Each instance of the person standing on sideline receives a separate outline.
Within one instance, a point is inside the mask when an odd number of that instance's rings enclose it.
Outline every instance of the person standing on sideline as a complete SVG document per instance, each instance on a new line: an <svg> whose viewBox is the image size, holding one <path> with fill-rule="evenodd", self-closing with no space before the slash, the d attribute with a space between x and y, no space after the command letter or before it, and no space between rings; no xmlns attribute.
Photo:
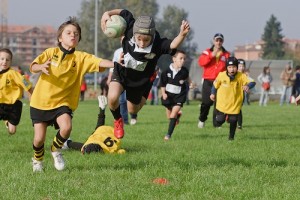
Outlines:
<svg viewBox="0 0 300 200"><path fill-rule="evenodd" d="M270 67L269 66L265 66L263 69L263 71L257 78L258 81L261 85L261 93L259 101L259 105L262 106L267 106L268 101L269 97L269 92L271 87L271 83L273 79L271 73Z"/></svg>
<svg viewBox="0 0 300 200"><path fill-rule="evenodd" d="M283 84L282 91L280 99L280 105L281 107L284 103L288 104L290 103L290 99L292 94L292 89L294 84L295 76L294 78L294 73L292 67L289 65L291 64L287 64L282 72L281 71L280 78Z"/></svg>
<svg viewBox="0 0 300 200"><path fill-rule="evenodd" d="M160 73L161 75L159 67L157 65L157 70L156 68L157 74L153 82L153 84L151 90L152 98L151 96L151 101L150 105L158 105L158 99L159 91L160 77Z"/></svg>
<svg viewBox="0 0 300 200"><path fill-rule="evenodd" d="M186 100L187 95L188 87L186 83L189 77L189 72L187 68L183 66L186 58L185 52L178 49L173 58L173 63L171 63L168 69L162 72L161 77L161 84L160 84L162 95L161 102L162 100L162 105L166 107L166 113L169 120L169 124L168 131L163 140L169 140L171 137L179 117L179 113L184 104Z"/></svg>
<svg viewBox="0 0 300 200"><path fill-rule="evenodd" d="M29 81L17 71L11 68L13 56L12 52L9 49L3 48L0 51L0 120L3 120L8 131L8 133L12 135L16 133L17 126L20 121L22 113L23 104L21 101L24 90L28 93L29 100L32 93L32 85L30 81Z"/></svg>
<svg viewBox="0 0 300 200"><path fill-rule="evenodd" d="M213 104L213 102L210 98L211 90L213 83L215 79L219 73L226 70L226 60L231 54L223 47L224 37L222 33L216 33L213 38L213 46L203 51L200 56L198 60L199 66L203 67L203 72L202 79L203 77L202 89L201 94L202 92L202 101L200 109L200 113L198 125L198 128L203 128L207 119L209 112L210 108ZM217 126L215 119L215 109L214 107L213 120L213 126Z"/></svg>
<svg viewBox="0 0 300 200"><path fill-rule="evenodd" d="M241 109L244 96L244 92L249 92L249 89L254 88L255 84L254 80L250 81L250 79L245 74L238 71L238 60L234 57L229 57L226 62L226 71L219 73L214 82L212 88L210 97L212 101L216 101L216 122L220 127L226 120L230 125L229 135L228 140L234 140L234 138L237 126L237 119Z"/></svg>
<svg viewBox="0 0 300 200"><path fill-rule="evenodd" d="M84 101L85 95L85 93L87 89L87 84L85 80L85 78L83 78L82 81L80 88L80 100L83 101Z"/></svg>
<svg viewBox="0 0 300 200"><path fill-rule="evenodd" d="M106 24L107 20L110 20L112 15L119 15L125 19L127 25L122 42L122 44L124 55L124 65L117 63L115 63L112 79L109 86L110 88L108 95L108 104L114 119L114 133L117 138L123 138L124 134L124 124L120 112L119 97L124 90L126 90L127 105L129 113L136 115L142 108L145 104L152 86L153 81L152 77L156 75L155 70L159 58L164 54L168 54L173 55L176 50L184 40L189 32L190 28L189 23L184 20L181 23L178 35L172 40L165 38L161 38L155 27L155 23L153 18L149 16L140 16L135 20L131 12L125 9L115 9L104 12L101 19L101 27L104 32L106 29Z"/></svg>
<svg viewBox="0 0 300 200"><path fill-rule="evenodd" d="M298 65L295 67L294 80L295 78L294 83L292 94L295 98L299 95L300 95L300 65Z"/></svg>
<svg viewBox="0 0 300 200"><path fill-rule="evenodd" d="M61 151L63 144L70 136L72 128L72 115L78 106L80 93L80 87L83 78L86 73L97 72L103 72L105 69L114 65L112 61L100 58L88 53L75 50L81 38L81 28L75 17L71 17L59 26L57 33L57 38L58 46L47 49L34 59L30 66L30 72L35 73L42 72L31 97L30 106L30 115L34 129L33 148L34 154L32 160L33 172L39 172L43 171L43 162L45 150L44 145L46 137L47 127L53 125L58 131L54 138L50 149L54 162L54 167L58 170L64 170L65 164Z"/></svg>

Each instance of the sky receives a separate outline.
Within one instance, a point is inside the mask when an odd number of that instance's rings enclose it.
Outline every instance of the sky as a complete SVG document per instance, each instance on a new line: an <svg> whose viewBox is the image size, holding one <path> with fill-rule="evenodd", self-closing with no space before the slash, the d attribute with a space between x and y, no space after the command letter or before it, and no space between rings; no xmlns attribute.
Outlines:
<svg viewBox="0 0 300 200"><path fill-rule="evenodd" d="M273 14L281 24L282 34L286 37L292 39L300 39L300 14L299 10L300 4L300 0L221 0L207 1L201 0L158 0L160 14L167 5L174 5L185 10L188 14L188 20L194 32L194 37L193 41L198 45L199 52L211 46L211 41L214 34L220 32L225 36L224 46L228 51L233 51L235 46L253 43L261 39L266 23ZM49 1L43 0L7 0L7 17L8 24L19 25L51 25L57 28L60 24L66 20L68 16L77 16L80 9L82 0L53 0Z"/></svg>

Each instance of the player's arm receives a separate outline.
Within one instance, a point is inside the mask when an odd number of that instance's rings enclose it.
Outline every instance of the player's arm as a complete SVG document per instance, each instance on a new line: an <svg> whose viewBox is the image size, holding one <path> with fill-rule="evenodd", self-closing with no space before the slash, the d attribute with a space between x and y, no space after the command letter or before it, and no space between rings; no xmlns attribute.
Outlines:
<svg viewBox="0 0 300 200"><path fill-rule="evenodd" d="M180 27L180 31L178 35L173 40L170 45L170 48L173 49L174 49L178 48L183 41L190 30L190 27L188 22L184 20L183 20L181 25Z"/></svg>
<svg viewBox="0 0 300 200"><path fill-rule="evenodd" d="M41 72L47 75L49 75L49 71L48 69L50 65L51 61L51 59L48 59L45 63L41 64L35 63L32 64L30 68L30 71L34 73L38 73Z"/></svg>

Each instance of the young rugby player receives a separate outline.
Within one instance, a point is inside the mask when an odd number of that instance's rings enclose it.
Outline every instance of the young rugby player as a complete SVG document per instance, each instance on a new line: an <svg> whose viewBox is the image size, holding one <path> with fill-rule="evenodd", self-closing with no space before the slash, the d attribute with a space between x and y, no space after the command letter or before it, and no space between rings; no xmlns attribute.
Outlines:
<svg viewBox="0 0 300 200"><path fill-rule="evenodd" d="M30 113L34 129L34 136L33 143L34 157L32 158L33 164L33 171L42 171L43 167L42 163L44 156L44 146L46 135L46 130L49 125L53 125L58 131L51 146L51 154L54 160L54 165L57 170L63 170L66 166L60 150L66 140L69 138L72 127L72 117L73 111L77 108L79 99L81 82L85 74L91 72L103 71L108 67L113 67L113 61L98 58L88 53L74 50L81 38L81 29L75 18L71 18L59 26L57 33L58 47L48 48L33 61L30 67L31 72L35 73L42 72L32 95L30 106Z"/></svg>
<svg viewBox="0 0 300 200"><path fill-rule="evenodd" d="M132 13L127 10L115 9L116 10L111 10L104 13L101 20L101 25L103 32L106 28L105 23L113 15L119 15L123 17L127 23L127 27L122 41L122 45L124 54L124 67L120 64L115 64L112 80L109 85L108 102L109 107L115 120L114 125L114 133L117 138L122 138L124 135L124 130L123 128L124 124L120 112L119 97L125 89L128 103L128 111L134 117L144 105L152 86L152 83L156 75L155 70L159 57L164 54L174 54L176 49L183 41L190 29L188 22L183 20L180 29L179 35L172 40L165 38L161 38L155 28L155 24L153 18L149 16L141 16L137 18L137 20L134 19Z"/></svg>
<svg viewBox="0 0 300 200"><path fill-rule="evenodd" d="M15 134L18 123L19 124L22 112L23 103L20 100L22 97L24 90L28 92L30 98L32 91L32 84L18 72L15 70L11 69L11 65L13 56L12 52L8 49L4 48L0 50L0 120L4 120L6 126L8 130L9 134Z"/></svg>
<svg viewBox="0 0 300 200"><path fill-rule="evenodd" d="M107 104L107 98L104 96L98 96L99 107L99 111L97 123L95 130L91 136L89 137L85 143L77 142L75 142L71 140L69 140L65 143L67 146L69 148L81 151L84 154L88 154L93 152L106 153L117 153L122 154L120 153L125 153L125 149L120 149L121 144L121 140L115 137L114 134L113 127L109 126L105 126L105 108Z"/></svg>
<svg viewBox="0 0 300 200"><path fill-rule="evenodd" d="M187 89L188 85L186 83L189 77L189 73L187 68L183 66L186 58L185 52L181 51L182 50L177 50L175 54L172 59L173 59L173 63L171 63L168 69L162 72L161 77L161 81L160 85L162 94L161 101L162 101L162 105L166 107L166 113L167 117L170 121L168 131L164 138L165 140L169 140L171 137L177 121L180 112L182 107L186 100L188 88Z"/></svg>
<svg viewBox="0 0 300 200"><path fill-rule="evenodd" d="M238 60L234 57L229 57L226 61L226 71L219 73L215 81L214 81L210 97L212 101L216 101L216 122L218 126L221 126L226 120L229 124L230 122L229 140L234 140L235 133L237 126L237 119L241 109L243 100L243 91L247 92L254 87L256 83L248 78L247 75L238 71Z"/></svg>

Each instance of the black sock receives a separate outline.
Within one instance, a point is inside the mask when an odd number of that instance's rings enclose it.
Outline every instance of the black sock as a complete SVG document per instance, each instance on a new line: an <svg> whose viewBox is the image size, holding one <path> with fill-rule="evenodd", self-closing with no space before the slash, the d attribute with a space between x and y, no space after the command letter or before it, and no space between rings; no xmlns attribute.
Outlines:
<svg viewBox="0 0 300 200"><path fill-rule="evenodd" d="M67 139L66 137L66 139L64 138L60 135L60 131L58 131L54 139L53 140L53 144L51 146L51 151L54 152L52 151L57 151L57 149L61 149L65 141L66 143Z"/></svg>
<svg viewBox="0 0 300 200"><path fill-rule="evenodd" d="M176 123L176 118L170 118L169 126L167 135L171 136L174 130Z"/></svg>
<svg viewBox="0 0 300 200"><path fill-rule="evenodd" d="M237 122L232 122L234 123L230 123L230 128L229 139L233 140L234 138L237 125Z"/></svg>
<svg viewBox="0 0 300 200"><path fill-rule="evenodd" d="M120 110L120 106L117 106L119 107L115 110L112 110L110 109L113 116L115 120L117 120L121 118Z"/></svg>
<svg viewBox="0 0 300 200"><path fill-rule="evenodd" d="M133 119L137 119L137 114L130 114L132 120Z"/></svg>

